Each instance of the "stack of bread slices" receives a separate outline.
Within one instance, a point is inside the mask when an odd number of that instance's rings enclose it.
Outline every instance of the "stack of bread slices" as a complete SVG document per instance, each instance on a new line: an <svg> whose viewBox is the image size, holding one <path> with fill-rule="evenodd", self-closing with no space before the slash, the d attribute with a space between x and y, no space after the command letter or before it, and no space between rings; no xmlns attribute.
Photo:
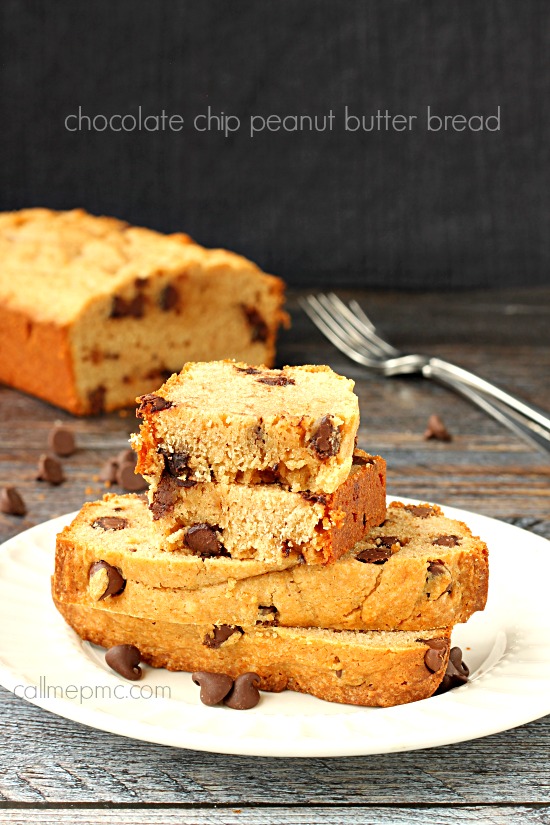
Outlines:
<svg viewBox="0 0 550 825"><path fill-rule="evenodd" d="M449 665L451 628L485 606L488 578L487 546L463 524L446 518L437 506L393 503L386 509L384 460L358 449L359 404L351 382L324 366L288 367L278 370L227 361L187 364L179 375L172 376L156 393L139 398L140 432L133 441L138 455L137 469L149 482L147 496L107 494L101 501L85 504L75 521L58 536L52 596L60 612L82 638L107 648L131 644L151 666L228 676L228 684L247 673L254 673L261 690L297 690L334 702L386 706L428 698L440 687Z"/></svg>

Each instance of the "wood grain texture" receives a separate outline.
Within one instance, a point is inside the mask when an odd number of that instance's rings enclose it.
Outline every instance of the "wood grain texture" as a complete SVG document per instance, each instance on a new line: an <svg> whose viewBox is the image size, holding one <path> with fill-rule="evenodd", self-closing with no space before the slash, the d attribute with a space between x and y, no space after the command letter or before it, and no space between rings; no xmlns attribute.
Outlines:
<svg viewBox="0 0 550 825"><path fill-rule="evenodd" d="M132 804L263 805L430 805L550 804L548 756L550 745L550 717L498 735L452 746L405 753L330 759L279 759L229 756L169 748L140 742L97 731L53 715L15 698L11 693L0 689L0 723L2 731L2 748L0 754L0 802L29 804L94 803Z"/></svg>
<svg viewBox="0 0 550 825"><path fill-rule="evenodd" d="M450 747L408 753L343 759L259 759L182 751L142 743L96 731L46 713L0 689L0 822L84 822L325 822L436 823L459 822L504 823L549 821L546 806L550 804L550 717L499 735ZM388 459L390 492L438 501L499 517L550 538L550 460L530 449L469 404L440 387L418 379L383 379L366 374L324 341L291 300L294 328L282 337L278 363L325 362L356 380L361 403L361 445ZM440 354L475 370L550 410L550 290L508 293L406 296L383 293L360 294L360 300L397 346ZM23 520L0 514L0 538L5 539L31 524L77 508L103 491L96 478L104 459L124 447L137 422L132 412L79 420L34 399L0 387L0 484L15 483L28 501L29 513ZM77 435L79 451L63 463L69 480L55 489L36 481L34 469L53 421L68 422ZM426 418L435 411L442 417L455 439L449 444L423 441ZM120 810L56 809L67 802L82 805L185 805L183 809Z"/></svg>
<svg viewBox="0 0 550 825"><path fill-rule="evenodd" d="M352 807L335 806L329 809L307 805L302 809L291 809L287 807L251 808L206 808L189 810L185 808L157 809L148 808L144 811L80 809L60 810L44 810L39 808L0 811L0 821L14 825L28 825L30 821L51 825L81 825L109 825L114 822L123 825L215 825L266 825L355 825L377 823L381 825L449 825L449 810L437 808L420 810L411 808ZM453 808L451 821L460 825L515 825L519 822L531 825L548 825L548 809L519 807L511 809L499 806L489 807Z"/></svg>

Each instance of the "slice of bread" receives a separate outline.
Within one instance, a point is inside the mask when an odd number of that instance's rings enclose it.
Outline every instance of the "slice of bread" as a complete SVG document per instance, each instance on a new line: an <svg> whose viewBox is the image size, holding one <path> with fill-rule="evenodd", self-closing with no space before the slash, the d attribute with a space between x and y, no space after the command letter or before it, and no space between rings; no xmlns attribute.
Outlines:
<svg viewBox="0 0 550 825"><path fill-rule="evenodd" d="M139 436L134 437L134 447L138 455L137 469L151 484L155 516L160 519L169 508L175 481L186 484L210 482L259 484L275 480L295 491L332 493L346 480L351 469L359 418L359 401L353 390L354 382L321 365L292 366L271 370L228 361L213 361L206 363L187 363L179 375L174 375L154 393L139 399L138 415L142 420Z"/></svg>
<svg viewBox="0 0 550 825"><path fill-rule="evenodd" d="M260 688L269 691L293 690L310 694L329 701L360 705L389 706L420 700L432 696L444 676L450 648L450 628L415 632L365 632L273 627L239 627L223 634L223 641L217 638L211 625L186 625L160 620L154 621L105 611L92 607L55 601L59 611L81 638L107 648L121 644L136 645L144 661L152 665L178 671L205 671L227 674L233 678L251 670L260 676Z"/></svg>
<svg viewBox="0 0 550 825"><path fill-rule="evenodd" d="M290 558L270 565L249 559L237 560L225 557L205 558L169 549L140 496L107 496L101 501L86 504L74 522L58 536L53 587L56 601L154 620L191 624L268 625L377 630L419 630L465 622L472 613L485 607L488 583L488 555L486 545L460 522L446 518L437 506L408 507L396 502L388 507L386 521L337 561L328 565L300 564ZM107 570L92 566L103 561L122 576L125 589L105 596L109 582Z"/></svg>

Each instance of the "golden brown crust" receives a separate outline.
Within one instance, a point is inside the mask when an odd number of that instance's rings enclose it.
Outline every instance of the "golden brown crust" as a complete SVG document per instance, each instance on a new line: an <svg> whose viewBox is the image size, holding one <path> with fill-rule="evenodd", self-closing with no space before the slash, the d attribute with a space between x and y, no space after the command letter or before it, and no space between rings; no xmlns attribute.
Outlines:
<svg viewBox="0 0 550 825"><path fill-rule="evenodd" d="M260 689L277 692L286 689L307 693L332 702L387 707L430 697L440 684L448 661L450 629L446 628L421 633L365 634L369 640L362 641L361 634L331 631L284 628L240 628L217 649L206 646L203 639L212 631L212 626L180 625L159 620L155 622L117 614L111 614L91 608L56 602L57 608L80 637L106 648L123 643L138 646L144 661L154 666L179 671L204 671L225 673L234 678L248 670L260 674ZM428 641L435 638L447 640L440 668L435 674L427 668L424 659L429 647Z"/></svg>
<svg viewBox="0 0 550 825"><path fill-rule="evenodd" d="M49 321L45 322L35 319L19 310L0 303L0 349L2 353L0 360L0 381L65 409L75 414L83 414L85 410L82 401L77 397L74 378L74 368L67 327Z"/></svg>
<svg viewBox="0 0 550 825"><path fill-rule="evenodd" d="M385 493L386 489L386 462L379 456L370 456L362 450L355 449L354 461L368 461L356 472L352 472L346 481L334 493L327 497L327 509L325 517L330 519L335 511L342 511L343 519L339 526L323 532L329 533L327 544L330 548L330 556L326 561L335 561L361 540L370 529L381 524L386 515Z"/></svg>

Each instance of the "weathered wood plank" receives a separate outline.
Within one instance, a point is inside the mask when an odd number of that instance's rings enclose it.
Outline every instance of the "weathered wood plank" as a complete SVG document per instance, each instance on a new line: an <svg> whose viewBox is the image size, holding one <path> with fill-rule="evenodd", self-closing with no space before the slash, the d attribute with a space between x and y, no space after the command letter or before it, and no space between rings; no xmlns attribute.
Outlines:
<svg viewBox="0 0 550 825"><path fill-rule="evenodd" d="M435 808L430 809L362 807L334 807L329 809L309 806L303 808L269 807L234 809L227 808L159 809L149 808L137 811L112 809L106 810L88 809L52 810L36 808L26 808L22 810L0 810L0 820L10 825L27 825L30 821L47 825L60 825L64 823L94 825L162 825L218 825L222 822L226 825L299 825L358 825L362 823L373 825L449 825L450 810ZM540 808L488 806L488 807L452 808L452 822L461 825L516 825L520 822L532 825L547 825L549 818L548 809Z"/></svg>
<svg viewBox="0 0 550 825"><path fill-rule="evenodd" d="M161 747L99 732L52 715L0 689L0 728L3 732L0 753L0 800L30 803L80 802L236 804L290 804L294 803L339 804L417 804L540 803L550 803L550 774L547 763L550 750L550 717L499 735L447 747L406 753L335 759L282 759L227 756Z"/></svg>

